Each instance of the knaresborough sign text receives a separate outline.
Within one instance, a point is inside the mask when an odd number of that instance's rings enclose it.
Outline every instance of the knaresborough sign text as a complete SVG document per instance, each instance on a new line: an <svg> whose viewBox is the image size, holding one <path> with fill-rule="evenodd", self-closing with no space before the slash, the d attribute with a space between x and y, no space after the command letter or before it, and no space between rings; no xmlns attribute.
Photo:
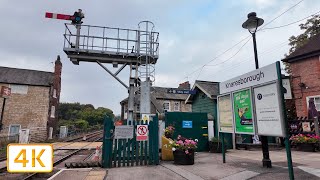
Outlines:
<svg viewBox="0 0 320 180"><path fill-rule="evenodd" d="M240 76L221 83L220 86L220 94L223 94L237 90L242 89L260 84L261 84L272 81L277 80L277 76L276 63L273 63L273 64L266 66L251 72L245 74Z"/></svg>

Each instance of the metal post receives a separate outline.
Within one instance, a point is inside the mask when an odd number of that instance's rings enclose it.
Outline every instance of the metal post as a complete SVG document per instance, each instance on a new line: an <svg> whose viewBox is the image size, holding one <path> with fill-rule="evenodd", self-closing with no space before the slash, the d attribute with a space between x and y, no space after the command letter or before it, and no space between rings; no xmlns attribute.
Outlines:
<svg viewBox="0 0 320 180"><path fill-rule="evenodd" d="M221 141L222 149L223 163L226 163L225 150L224 136L224 133L221 133Z"/></svg>
<svg viewBox="0 0 320 180"><path fill-rule="evenodd" d="M314 122L315 132L316 136L319 136L319 121L318 116L314 118ZM320 147L320 143L319 141L319 145Z"/></svg>
<svg viewBox="0 0 320 180"><path fill-rule="evenodd" d="M1 114L0 125L0 132L2 129L2 127L3 123L2 125L3 119L4 111L6 100L6 98L3 98L3 102Z"/></svg>
<svg viewBox="0 0 320 180"><path fill-rule="evenodd" d="M134 78L131 78L130 76L129 85L129 91L128 106L128 112L127 125L132 125L133 123L134 117L133 119L134 103Z"/></svg>
<svg viewBox="0 0 320 180"><path fill-rule="evenodd" d="M252 33L253 42L254 50L255 61L255 65L256 69L259 69L258 55L257 52L256 37L255 33Z"/></svg>
<svg viewBox="0 0 320 180"><path fill-rule="evenodd" d="M288 166L289 176L290 180L294 180L294 175L292 161L291 149L289 140L288 125L287 117L285 107L284 96L282 80L280 66L280 62L277 62L277 69L278 79L280 86L280 98L282 105L281 103L282 108L284 121L285 135L285 143L287 158L287 162Z"/></svg>
<svg viewBox="0 0 320 180"><path fill-rule="evenodd" d="M314 118L314 124L316 136L319 136L319 121L318 116Z"/></svg>
<svg viewBox="0 0 320 180"><path fill-rule="evenodd" d="M293 171L292 158L291 152L289 138L287 133L285 139L286 152L287 156L287 160L289 175L290 180L294 180L294 175Z"/></svg>
<svg viewBox="0 0 320 180"><path fill-rule="evenodd" d="M79 50L80 34L81 25L76 25L77 32L76 37L76 47L75 45L76 50Z"/></svg>
<svg viewBox="0 0 320 180"><path fill-rule="evenodd" d="M263 161L263 167L271 168L272 167L272 163L270 159L269 154L268 141L267 136L261 136L261 140L263 156L262 163ZM256 69L259 69L258 56L257 52L256 37L255 33L252 33L253 42L254 48L255 64Z"/></svg>

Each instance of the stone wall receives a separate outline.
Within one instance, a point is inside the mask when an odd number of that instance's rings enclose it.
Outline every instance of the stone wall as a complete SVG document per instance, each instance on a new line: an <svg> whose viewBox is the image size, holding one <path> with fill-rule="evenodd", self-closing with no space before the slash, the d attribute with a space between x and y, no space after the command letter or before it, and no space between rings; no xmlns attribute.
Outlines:
<svg viewBox="0 0 320 180"><path fill-rule="evenodd" d="M36 127L39 128L46 128L47 126L49 106L49 93L50 87L36 86L27 86L27 93L25 94L12 93L10 99L9 97L6 101L3 119L3 125L4 131L2 132L7 132L10 124L14 124L21 125L21 129L32 129ZM0 98L0 111L2 108L3 100L4 99ZM9 84L0 84L0 86L9 86ZM40 136L46 136L46 131L40 131L45 134Z"/></svg>
<svg viewBox="0 0 320 180"><path fill-rule="evenodd" d="M161 100L157 99L158 103L160 103L162 106L164 102L169 102L170 104L170 112L174 112L174 104L175 102L179 102L180 104L180 110L176 112L192 112L192 105L190 104L185 104L185 101L183 100Z"/></svg>

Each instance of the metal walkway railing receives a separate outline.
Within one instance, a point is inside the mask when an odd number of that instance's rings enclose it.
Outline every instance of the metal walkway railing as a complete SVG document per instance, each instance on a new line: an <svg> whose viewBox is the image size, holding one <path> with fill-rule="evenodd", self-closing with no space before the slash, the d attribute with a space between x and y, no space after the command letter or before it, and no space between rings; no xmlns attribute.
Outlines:
<svg viewBox="0 0 320 180"><path fill-rule="evenodd" d="M131 55L139 56L147 54L158 58L159 48L159 32L152 32L149 34L152 38L150 38L150 42L147 42L139 38L142 34L150 33L145 31L128 29L106 27L85 25L81 25L80 35L77 37L77 30L75 25L69 24L65 24L64 43L64 50L85 51L90 53L90 51L95 52L100 52L104 54L108 54ZM149 43L152 47L152 52L146 52L146 49L142 46L147 43ZM77 38L79 38L79 45L80 46L76 47Z"/></svg>

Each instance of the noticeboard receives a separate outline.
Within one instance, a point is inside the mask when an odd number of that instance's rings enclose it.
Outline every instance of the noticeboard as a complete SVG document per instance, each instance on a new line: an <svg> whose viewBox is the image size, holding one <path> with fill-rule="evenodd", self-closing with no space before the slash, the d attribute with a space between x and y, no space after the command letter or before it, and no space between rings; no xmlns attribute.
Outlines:
<svg viewBox="0 0 320 180"><path fill-rule="evenodd" d="M283 125L283 117L282 112L280 108L281 107L280 105L278 89L277 83L271 83L273 84L266 85L259 87L257 87L253 89L256 115L256 119L257 133L259 135L284 137L285 133Z"/></svg>
<svg viewBox="0 0 320 180"><path fill-rule="evenodd" d="M219 132L233 133L234 132L233 123L233 116L232 109L231 96L229 93L228 95L220 96L218 98L218 118Z"/></svg>
<svg viewBox="0 0 320 180"><path fill-rule="evenodd" d="M252 102L251 93L250 89L240 91L236 92L233 93L233 101L234 113L235 125L235 129L236 133L249 134L254 134L253 116L252 109Z"/></svg>
<svg viewBox="0 0 320 180"><path fill-rule="evenodd" d="M115 126L115 130L114 137L116 139L132 139L133 137L133 126L123 125L119 126Z"/></svg>

